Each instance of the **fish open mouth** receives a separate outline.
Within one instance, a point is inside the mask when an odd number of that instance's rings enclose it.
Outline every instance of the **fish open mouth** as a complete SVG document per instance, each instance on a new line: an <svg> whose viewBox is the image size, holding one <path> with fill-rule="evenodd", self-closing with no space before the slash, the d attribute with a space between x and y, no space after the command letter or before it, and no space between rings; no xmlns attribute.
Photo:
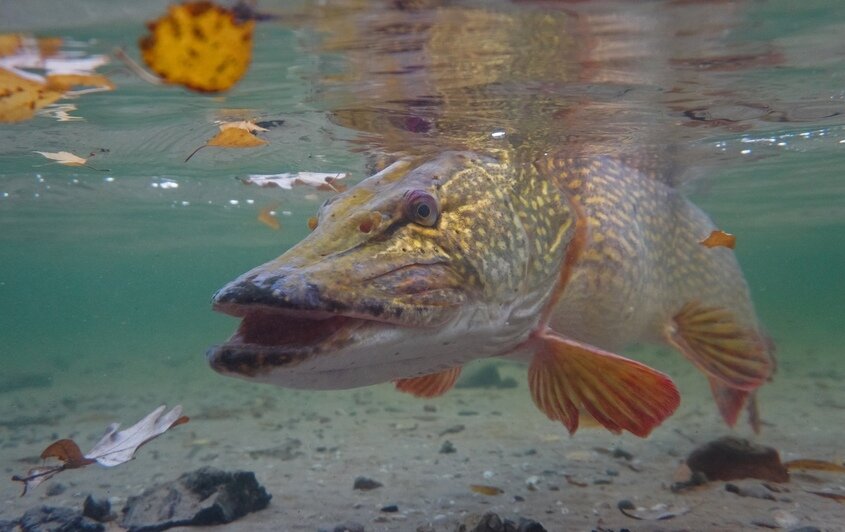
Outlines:
<svg viewBox="0 0 845 532"><path fill-rule="evenodd" d="M352 340L352 334L360 329L380 324L378 320L324 312L286 311L273 308L248 308L237 305L215 305L215 310L242 318L238 328L226 343L211 348L207 355L212 368L220 372L251 376L284 366L294 366L319 353L341 348Z"/></svg>

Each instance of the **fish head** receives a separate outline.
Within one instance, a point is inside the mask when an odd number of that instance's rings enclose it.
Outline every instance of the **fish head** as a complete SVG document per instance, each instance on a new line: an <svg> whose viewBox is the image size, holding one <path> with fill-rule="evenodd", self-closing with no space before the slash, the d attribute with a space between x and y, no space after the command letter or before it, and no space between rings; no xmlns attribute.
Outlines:
<svg viewBox="0 0 845 532"><path fill-rule="evenodd" d="M326 201L318 213L317 224L309 236L277 258L247 272L219 290L213 297L213 309L242 319L239 328L227 342L209 349L208 360L216 372L296 388L321 389L348 388L441 371L473 358L496 355L522 341L530 331L529 319L515 320L512 312L529 268L528 237L508 191L512 168L492 157L466 152L447 152L420 164L403 160Z"/></svg>

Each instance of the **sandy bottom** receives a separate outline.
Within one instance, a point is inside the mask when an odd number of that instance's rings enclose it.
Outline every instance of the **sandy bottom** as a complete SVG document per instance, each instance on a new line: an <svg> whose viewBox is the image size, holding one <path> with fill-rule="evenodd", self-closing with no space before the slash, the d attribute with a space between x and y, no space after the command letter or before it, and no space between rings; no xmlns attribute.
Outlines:
<svg viewBox="0 0 845 532"><path fill-rule="evenodd" d="M216 375L194 358L169 366L140 359L106 368L80 363L52 377L52 385L0 393L0 462L7 477L27 471L45 446L61 436L75 438L85 452L113 420L129 426L161 403L182 404L191 421L143 447L132 462L108 469L96 465L64 472L21 499L19 483L0 482L0 520L14 518L37 505L80 507L87 493L110 498L118 511L128 497L201 466L253 471L273 497L269 507L224 527L236 531L329 529L341 522L356 521L370 530L453 530L490 510L512 520L521 515L538 521L549 530L754 530L811 526L824 530L845 530L845 505L808 491L826 491L845 495L845 475L830 473L794 474L791 482L763 488L760 480L734 481L737 486L766 490L775 500L738 496L718 481L678 495L668 490L680 461L696 446L731 432L779 449L783 460L810 458L838 461L845 459L845 370L828 365L833 353L796 346L793 362L783 361L776 382L761 389L760 400L765 426L762 434L755 437L745 425L730 432L718 419L704 379L672 352L636 353L639 358L674 375L684 397L680 411L645 440L628 435L617 436L598 430L580 430L573 438L535 409L528 395L524 367L498 362L501 375L517 378L519 387L504 390L458 389L437 400L421 401L396 392L388 385L342 392L291 391L237 381ZM625 498L636 505L683 513L667 520L636 520L622 514L616 505ZM352 490L357 475L380 481L383 487L370 491ZM483 495L470 490L474 483L501 488L501 495ZM61 483L65 491L48 497L49 486ZM445 440L452 443L455 453L440 453ZM394 503L399 511L388 514L380 509ZM631 454L631 458L613 456L617 448Z"/></svg>

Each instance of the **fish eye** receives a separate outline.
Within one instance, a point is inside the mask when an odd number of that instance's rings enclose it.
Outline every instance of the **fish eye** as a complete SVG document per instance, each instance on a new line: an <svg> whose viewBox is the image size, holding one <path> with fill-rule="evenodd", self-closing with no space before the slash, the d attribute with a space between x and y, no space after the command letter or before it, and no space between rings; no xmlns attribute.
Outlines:
<svg viewBox="0 0 845 532"><path fill-rule="evenodd" d="M431 227L435 225L439 216L439 206L435 197L425 191L419 190L412 190L407 192L404 197L406 215L409 220L417 224L427 227Z"/></svg>

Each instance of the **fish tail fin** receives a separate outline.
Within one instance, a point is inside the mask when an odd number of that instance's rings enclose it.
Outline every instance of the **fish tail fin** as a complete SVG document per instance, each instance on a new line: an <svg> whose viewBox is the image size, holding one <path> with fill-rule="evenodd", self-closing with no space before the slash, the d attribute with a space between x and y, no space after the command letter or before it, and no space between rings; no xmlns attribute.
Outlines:
<svg viewBox="0 0 845 532"><path fill-rule="evenodd" d="M774 370L774 362L765 339L753 329L741 326L730 311L721 307L707 307L695 301L684 305L671 321L666 331L666 340L709 377L716 379L729 388L748 391L754 390L768 380ZM731 409L722 411L726 421L730 418L724 414ZM713 389L718 403L721 398Z"/></svg>
<svg viewBox="0 0 845 532"><path fill-rule="evenodd" d="M626 430L643 438L677 409L680 400L678 390L668 376L640 363L558 335L549 330L540 335L541 348L535 353L529 368L529 385L533 401L550 419L562 422L573 435L579 426L579 410L587 411L588 415L614 434Z"/></svg>
<svg viewBox="0 0 845 532"><path fill-rule="evenodd" d="M409 378L398 379L394 383L397 390L422 398L431 398L440 396L444 394L454 386L461 372L461 367L454 367L440 372Z"/></svg>

